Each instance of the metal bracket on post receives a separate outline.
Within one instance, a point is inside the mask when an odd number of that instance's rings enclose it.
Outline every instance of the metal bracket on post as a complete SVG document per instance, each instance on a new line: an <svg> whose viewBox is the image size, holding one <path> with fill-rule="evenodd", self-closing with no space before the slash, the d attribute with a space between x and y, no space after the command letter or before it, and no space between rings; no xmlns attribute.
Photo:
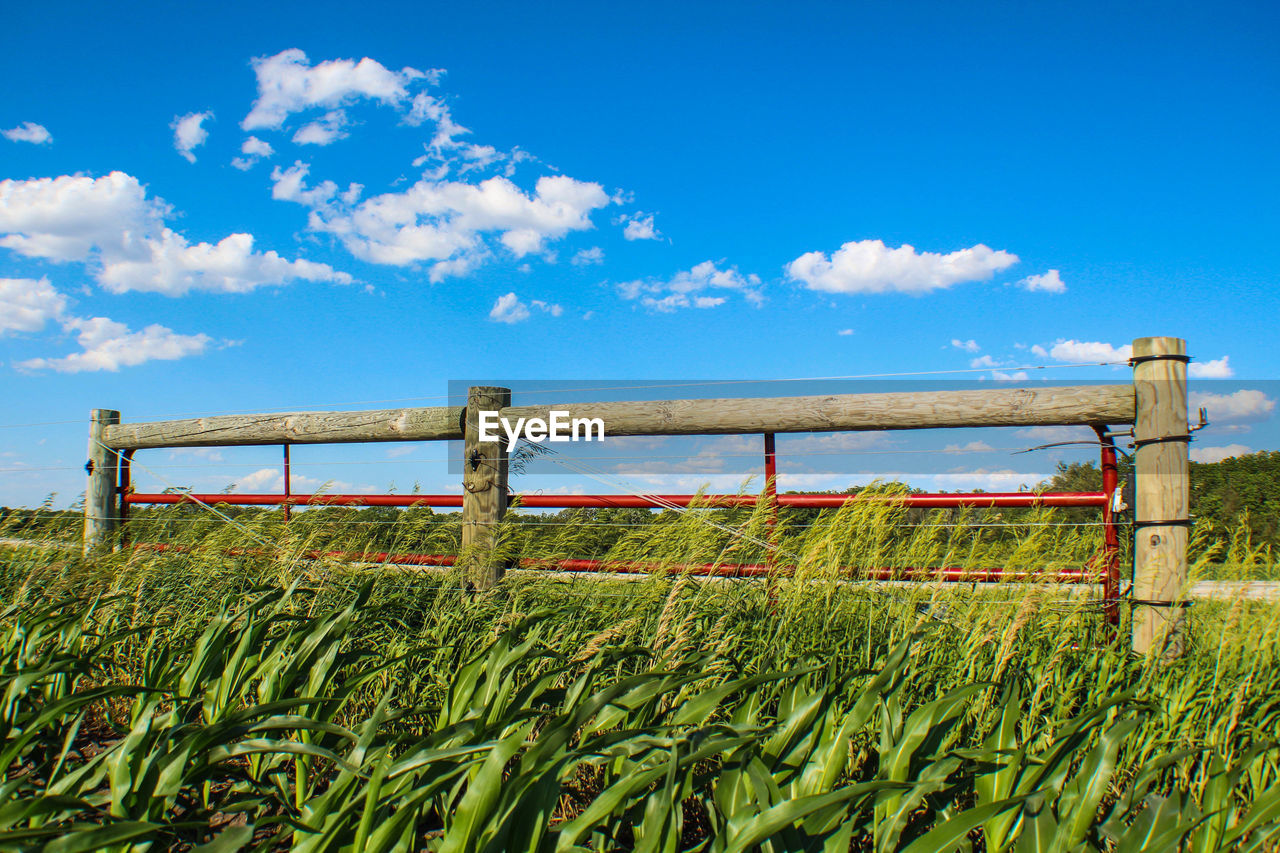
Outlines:
<svg viewBox="0 0 1280 853"><path fill-rule="evenodd" d="M286 523L291 520L291 506L289 502L291 495L291 465L290 446L287 442L283 444L283 490L285 501L283 505L283 517Z"/></svg>

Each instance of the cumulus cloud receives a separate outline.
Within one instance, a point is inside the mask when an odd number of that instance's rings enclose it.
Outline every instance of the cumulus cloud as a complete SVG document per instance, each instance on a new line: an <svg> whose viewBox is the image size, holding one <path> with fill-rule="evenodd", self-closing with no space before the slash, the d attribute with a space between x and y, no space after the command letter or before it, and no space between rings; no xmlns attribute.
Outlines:
<svg viewBox="0 0 1280 853"><path fill-rule="evenodd" d="M206 111L190 113L175 117L171 125L174 132L174 146L178 153L191 163L196 163L196 156L191 152L206 141L208 134L207 129L203 127L203 122L213 118L213 113Z"/></svg>
<svg viewBox="0 0 1280 853"><path fill-rule="evenodd" d="M623 237L628 241L661 239L661 234L657 230L654 223L654 215L637 212L633 214L624 214L618 218L617 224L623 224Z"/></svg>
<svg viewBox="0 0 1280 853"><path fill-rule="evenodd" d="M1217 463L1226 459L1246 455L1254 452L1251 448L1240 444L1231 444L1226 446L1204 447L1192 447L1189 454L1191 461L1202 463Z"/></svg>
<svg viewBox="0 0 1280 853"><path fill-rule="evenodd" d="M967 340L955 339L951 339L951 346L967 352L979 352L980 346L972 339Z"/></svg>
<svg viewBox="0 0 1280 853"><path fill-rule="evenodd" d="M598 265L603 263L604 259L604 251L599 247L593 247L581 250L574 254L571 260L571 265L578 266Z"/></svg>
<svg viewBox="0 0 1280 853"><path fill-rule="evenodd" d="M535 299L528 305L522 302L514 292L509 292L496 300L489 313L489 317L492 321L510 324L522 322L529 319L532 315L532 309L558 317L563 314L562 306Z"/></svg>
<svg viewBox="0 0 1280 853"><path fill-rule="evenodd" d="M50 370L69 373L97 371L118 371L120 367L137 365L154 360L173 360L203 353L213 340L205 334L181 335L164 326L153 324L137 332L130 331L126 325L103 317L89 318L70 318L63 324L67 331L77 333L77 340L83 351L58 358L36 358L21 362L15 366L25 370Z"/></svg>
<svg viewBox="0 0 1280 853"><path fill-rule="evenodd" d="M464 182L421 180L402 192L377 195L357 204L353 192L339 196L337 186L328 180L311 187L306 186L307 165L297 161L291 169L274 171L273 197L296 202L311 208L308 227L313 231L332 234L355 256L373 263L399 266L434 261L430 276L433 281L471 271L489 256L491 248L485 239L489 237L517 259L542 250L548 241L558 240L570 232L592 229L591 213L611 203L600 184L579 181L566 176L546 176L539 178L532 193L527 193L507 178L498 175L474 184Z"/></svg>
<svg viewBox="0 0 1280 853"><path fill-rule="evenodd" d="M681 308L712 308L722 304L728 300L722 293L736 292L757 306L763 302L760 278L754 274L741 274L736 267L720 270L713 261L705 261L686 271L681 271L669 280L635 280L618 285L619 293L626 299L640 301L642 305L656 311L669 313Z"/></svg>
<svg viewBox="0 0 1280 853"><path fill-rule="evenodd" d="M0 278L0 337L7 332L33 332L41 330L47 322L61 317L67 305L67 298L55 289L46 278L37 280Z"/></svg>
<svg viewBox="0 0 1280 853"><path fill-rule="evenodd" d="M242 156L233 159L231 165L242 171L246 171L254 166L259 160L267 158L274 154L274 150L270 144L254 136L249 136L243 143L241 147Z"/></svg>
<svg viewBox="0 0 1280 853"><path fill-rule="evenodd" d="M808 252L786 265L787 274L810 289L834 293L866 293L899 292L917 295L967 282L989 280L996 273L1018 262L1018 256L1002 250L996 251L982 244L946 254L916 251L911 245L905 244L898 248L888 248L880 239L844 243L830 258L821 251Z"/></svg>
<svg viewBox="0 0 1280 853"><path fill-rule="evenodd" d="M989 355L982 355L970 361L970 368L981 368L996 367L1000 366L998 362Z"/></svg>
<svg viewBox="0 0 1280 853"><path fill-rule="evenodd" d="M1049 357L1059 361L1071 363L1128 362L1132 354L1132 346L1128 344L1117 347L1105 342L1095 342L1077 341L1073 340L1058 340L1048 351ZM1043 351L1042 347L1038 353L1034 346L1031 350L1040 355Z"/></svg>
<svg viewBox="0 0 1280 853"><path fill-rule="evenodd" d="M1201 392L1192 392L1189 396L1190 409L1205 408L1210 421L1215 425L1239 424L1256 422L1268 419L1276 406L1276 402L1260 390L1252 389L1242 389L1229 394L1220 394Z"/></svg>
<svg viewBox="0 0 1280 853"><path fill-rule="evenodd" d="M28 121L11 129L0 131L6 139L16 142L25 142L35 144L46 144L52 141L51 135L45 127L33 122Z"/></svg>
<svg viewBox="0 0 1280 853"><path fill-rule="evenodd" d="M341 59L321 62L313 66L304 52L296 48L286 50L273 56L255 58L252 63L257 78L258 96L242 124L243 130L280 129L291 115L314 108L331 110L366 98L394 107L402 107L408 102L410 85L415 81L434 79L430 73L407 67L396 73L368 57L359 60Z"/></svg>
<svg viewBox="0 0 1280 853"><path fill-rule="evenodd" d="M326 146L348 135L345 130L348 120L344 110L332 110L319 119L305 125L297 131L293 137L293 142L300 145L307 144Z"/></svg>
<svg viewBox="0 0 1280 853"><path fill-rule="evenodd" d="M237 479L228 487L231 492L242 494L281 493L284 489L283 471L278 467L260 469ZM371 492L374 487L369 485L358 485L339 480L324 480L300 474L295 471L291 473L290 480L291 491L296 494L315 493L323 491L352 494Z"/></svg>
<svg viewBox="0 0 1280 853"><path fill-rule="evenodd" d="M274 251L258 252L253 249L254 237L246 233L232 234L215 244L203 242L193 245L180 235L166 228L158 238L146 241L146 253L135 259L104 260L99 282L108 290L117 293L132 291L153 292L174 296L194 290L211 290L227 293L245 293L265 285L281 285L293 280L352 282L348 274L335 272L329 265L303 260L287 260Z"/></svg>
<svg viewBox="0 0 1280 853"><path fill-rule="evenodd" d="M1191 378L1206 379L1220 379L1233 377L1235 371L1229 366L1229 356L1224 356L1220 359L1203 362L1191 362L1188 366L1188 374Z"/></svg>
<svg viewBox="0 0 1280 853"><path fill-rule="evenodd" d="M79 175L37 179L0 181L0 246L24 255L59 262L89 263L101 285L113 292L140 290L177 296L192 290L242 293L261 286L301 280L349 283L352 277L321 263L284 259L273 251L255 252L252 234L234 233L215 243L193 243L164 224L172 210L159 199L149 198L139 180L119 171L100 178Z"/></svg>
<svg viewBox="0 0 1280 853"><path fill-rule="evenodd" d="M1065 283L1061 280L1059 270L1051 269L1043 274L1028 276L1016 282L1017 286L1032 292L1037 292L1061 293L1066 291Z"/></svg>

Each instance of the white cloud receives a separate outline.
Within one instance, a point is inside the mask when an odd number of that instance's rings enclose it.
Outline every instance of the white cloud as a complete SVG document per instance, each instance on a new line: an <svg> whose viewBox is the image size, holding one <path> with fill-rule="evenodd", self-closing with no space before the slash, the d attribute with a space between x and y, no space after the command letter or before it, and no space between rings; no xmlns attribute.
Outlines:
<svg viewBox="0 0 1280 853"><path fill-rule="evenodd" d="M203 353L213 340L205 334L180 335L163 326L153 324L138 332L131 332L125 324L116 322L104 317L89 318L71 318L63 324L67 331L77 331L77 341L84 350L61 358L38 358L20 362L15 366L27 370L51 370L70 373L105 370L114 372L123 366L134 366L153 360L172 360Z"/></svg>
<svg viewBox="0 0 1280 853"><path fill-rule="evenodd" d="M1220 379L1233 377L1235 371L1229 366L1229 356L1224 356L1220 359L1203 362L1191 362L1188 366L1188 374L1190 378L1209 379Z"/></svg>
<svg viewBox="0 0 1280 853"><path fill-rule="evenodd" d="M966 282L988 280L996 273L1018 262L1018 257L1010 252L993 250L982 244L946 254L918 252L907 243L893 250L878 239L844 243L829 259L820 251L806 253L785 266L788 275L810 289L835 293L863 293L902 292L916 295Z"/></svg>
<svg viewBox="0 0 1280 853"><path fill-rule="evenodd" d="M620 225L624 223L623 236L628 241L661 239L661 234L656 229L654 223L654 215L638 212L634 214L625 214L619 217L617 221Z"/></svg>
<svg viewBox="0 0 1280 853"><path fill-rule="evenodd" d="M1035 355L1042 358L1049 357L1049 352L1042 346L1038 344L1030 346L1030 351Z"/></svg>
<svg viewBox="0 0 1280 853"><path fill-rule="evenodd" d="M208 131L202 126L203 122L213 118L213 113L206 111L191 113L175 117L171 125L174 132L174 146L178 153L191 163L196 163L196 158L192 151L203 144L208 136Z"/></svg>
<svg viewBox="0 0 1280 853"><path fill-rule="evenodd" d="M845 329L838 330L837 334L840 336L850 336L854 333L852 328L847 328Z"/></svg>
<svg viewBox="0 0 1280 853"><path fill-rule="evenodd" d="M1048 352L1049 356L1056 360L1071 363L1127 362L1132 354L1132 346L1127 344L1117 347L1105 342L1090 342L1059 339ZM1038 352L1035 346L1031 349L1039 356L1043 349Z"/></svg>
<svg viewBox="0 0 1280 853"><path fill-rule="evenodd" d="M24 255L59 262L90 263L99 282L111 292L139 290L178 296L191 290L243 292L262 286L301 280L349 283L352 277L321 263L281 258L275 251L255 252L251 234L233 233L215 244L204 242L193 244L164 224L172 210L159 199L149 198L138 179L118 171L99 179L81 175L0 182L0 246Z"/></svg>
<svg viewBox="0 0 1280 853"><path fill-rule="evenodd" d="M168 451L169 459L195 459L205 463L217 463L225 461L225 457L219 448L213 447L188 447L186 448L174 448Z"/></svg>
<svg viewBox="0 0 1280 853"><path fill-rule="evenodd" d="M963 350L967 352L977 352L982 348L972 339L967 340L951 339L951 347Z"/></svg>
<svg viewBox="0 0 1280 853"><path fill-rule="evenodd" d="M987 368L1000 366L998 362L987 353L970 361L971 368Z"/></svg>
<svg viewBox="0 0 1280 853"><path fill-rule="evenodd" d="M407 67L396 73L367 57L358 61L343 59L320 62L312 67L304 51L295 48L286 50L274 56L255 58L252 63L257 77L258 96L250 112L242 122L243 129L280 129L291 114L318 107L330 110L367 98L399 109L408 101L410 85L415 81L433 79L428 73Z"/></svg>
<svg viewBox="0 0 1280 853"><path fill-rule="evenodd" d="M998 370L993 370L991 374L991 378L998 382L1003 381L1023 381L1028 378L1028 374L1024 371L1007 372Z"/></svg>
<svg viewBox="0 0 1280 853"><path fill-rule="evenodd" d="M514 292L509 292L496 300L488 315L492 321L510 324L522 322L528 319L532 316L531 308L549 314L554 317L560 317L563 313L562 306L539 300L533 300L527 305L521 301Z"/></svg>
<svg viewBox="0 0 1280 853"><path fill-rule="evenodd" d="M1189 406L1194 411L1202 407L1206 409L1209 421L1215 425L1258 422L1267 419L1276 407L1276 401L1266 396L1262 391L1254 389L1242 389L1230 394L1218 394L1199 392L1192 392L1189 396Z"/></svg>
<svg viewBox="0 0 1280 853"><path fill-rule="evenodd" d="M232 492L240 494L278 494L284 491L284 479L282 470L277 467L260 469L237 479L229 486ZM304 494L322 492L337 494L367 493L374 488L368 485L358 485L338 480L323 480L291 471L290 484L292 494Z"/></svg>
<svg viewBox="0 0 1280 853"><path fill-rule="evenodd" d="M296 132L292 139L294 143L299 145L310 144L325 146L344 138L348 135L345 130L348 121L344 110L332 110L319 119L306 124Z"/></svg>
<svg viewBox="0 0 1280 853"><path fill-rule="evenodd" d="M526 320L532 315L527 306L522 303L514 292L510 292L497 299L489 314L489 318L497 322L512 324Z"/></svg>
<svg viewBox="0 0 1280 853"><path fill-rule="evenodd" d="M8 139L15 142L26 142L36 144L46 144L51 142L52 138L48 130L44 126L28 121L20 125L0 132Z"/></svg>
<svg viewBox="0 0 1280 853"><path fill-rule="evenodd" d="M950 444L945 446L942 452L947 453L990 452L996 449L984 441L978 440L974 440L962 445L960 444Z"/></svg>
<svg viewBox="0 0 1280 853"><path fill-rule="evenodd" d="M166 228L159 238L146 241L146 254L136 260L126 259L104 261L99 280L107 290L117 293L131 291L154 292L172 296L182 295L192 290L210 290L226 293L245 293L262 286L281 285L293 280L327 281L351 283L350 275L333 271L328 265L300 259L288 261L274 251L254 252L254 237L246 233L232 234L215 244L204 243L189 244L185 238Z"/></svg>
<svg viewBox="0 0 1280 853"><path fill-rule="evenodd" d="M496 241L517 258L542 251L547 242L560 239L569 232L592 229L591 214L611 201L600 185L562 176L542 176L529 195L505 177L496 176L477 183L421 180L401 193L386 193L353 205L354 198L336 198L337 186L328 180L308 189L304 182L308 166L299 162L288 170L275 170L273 196L310 206L309 229L337 236L354 256L373 263L402 266L425 261L439 261L432 271L433 280L469 272L489 257L488 235L496 235Z"/></svg>
<svg viewBox="0 0 1280 853"><path fill-rule="evenodd" d="M840 433L816 434L778 437L777 447L779 455L798 454L834 454L887 448L893 444L892 439L884 432L842 432Z"/></svg>
<svg viewBox="0 0 1280 853"><path fill-rule="evenodd" d="M686 271L681 271L669 280L635 280L618 285L619 293L627 300L639 299L644 306L660 312L669 313L681 308L714 308L728 300L723 296L705 295L704 291L712 290L738 292L755 305L763 303L760 278L754 274L741 274L735 266L721 271L713 261L705 261Z"/></svg>
<svg viewBox="0 0 1280 853"><path fill-rule="evenodd" d="M604 258L604 252L599 246L578 251L571 259L571 264L575 266L582 266L603 264Z"/></svg>
<svg viewBox="0 0 1280 853"><path fill-rule="evenodd" d="M1192 447L1189 454L1191 461L1202 463L1213 463L1220 462L1226 459L1246 455L1254 452L1251 448L1240 444L1231 444L1226 446L1206 447Z"/></svg>
<svg viewBox="0 0 1280 853"><path fill-rule="evenodd" d="M991 470L981 468L971 471L956 472L911 477L910 481L913 486L927 488L932 491L964 491L979 490L991 492L1014 492L1027 489L1047 479L1048 474L1032 472L1017 472L1009 469Z"/></svg>
<svg viewBox="0 0 1280 853"><path fill-rule="evenodd" d="M414 96L410 110L403 123L416 127L428 121L435 122L436 128L433 137L424 147L424 154L413 161L413 167L420 168L431 162L431 168L423 175L430 180L440 181L454 169L461 175L500 163L504 163L504 175L510 178L519 163L533 158L517 147L509 152L500 151L492 146L468 142L458 138L471 134L471 130L454 121L447 104L423 91Z"/></svg>
<svg viewBox="0 0 1280 853"><path fill-rule="evenodd" d="M46 322L60 317L67 306L66 297L54 289L46 277L39 280L0 278L0 335L9 332L35 332L43 328Z"/></svg>
<svg viewBox="0 0 1280 853"><path fill-rule="evenodd" d="M1082 426L1038 426L1018 430L1017 435L1030 440L1048 444L1053 443L1080 441L1097 442L1097 435L1091 428Z"/></svg>
<svg viewBox="0 0 1280 853"><path fill-rule="evenodd" d="M237 157L232 160L232 166L242 171L246 171L251 168L261 159L268 158L274 154L274 150L269 143L254 136L248 136L241 146L242 157Z"/></svg>
<svg viewBox="0 0 1280 853"><path fill-rule="evenodd" d="M1061 293L1066 291L1065 283L1061 279L1059 270L1051 269L1044 274L1032 275L1026 277L1017 282L1017 286L1032 292L1037 292Z"/></svg>
<svg viewBox="0 0 1280 853"><path fill-rule="evenodd" d="M554 317L560 317L563 313L562 305L549 303L538 300L532 300L531 305L537 309L550 314Z"/></svg>

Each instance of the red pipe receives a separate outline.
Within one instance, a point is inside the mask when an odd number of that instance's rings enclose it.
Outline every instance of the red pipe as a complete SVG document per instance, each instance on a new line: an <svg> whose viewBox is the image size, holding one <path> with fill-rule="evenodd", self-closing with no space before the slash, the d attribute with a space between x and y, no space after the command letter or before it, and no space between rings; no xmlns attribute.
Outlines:
<svg viewBox="0 0 1280 853"><path fill-rule="evenodd" d="M777 505L801 508L839 508L852 501L870 501L895 504L912 508L998 507L1105 507L1109 503L1104 492L1052 493L1017 492L1013 493L973 493L893 495L809 494L777 495ZM462 507L462 495L351 495L329 494L284 496L267 494L198 494L192 493L138 494L124 496L129 504L165 504L198 503L252 506L291 504L407 507L411 506ZM756 506L758 495L685 495L517 495L520 508L653 508L698 506L715 508Z"/></svg>
<svg viewBox="0 0 1280 853"><path fill-rule="evenodd" d="M462 495L372 495L296 494L289 497L287 502L292 505L353 505L402 507L415 506L462 507ZM222 504L242 506L271 506L285 504L287 499L282 495L264 494L222 494L168 493L164 494L134 494L126 497L127 502L133 504L172 504L191 503Z"/></svg>
<svg viewBox="0 0 1280 853"><path fill-rule="evenodd" d="M519 569L608 574L645 574L667 572L719 577L759 577L792 575L796 571L794 566L772 567L765 564L678 563L606 561L582 559L525 559L518 560ZM938 580L946 582L996 582L1004 580L1052 580L1064 583L1088 582L1089 575L1081 570L1062 570L1051 575L1022 571L1008 571L998 568L973 570L955 567L936 568L920 567L889 568L881 567L854 571L846 567L840 570L851 578L877 580ZM329 558L357 562L448 567L455 565L457 557L450 555L407 553L323 551L311 550L299 555L305 559ZM165 553L189 553L190 546L139 542L134 549ZM232 548L222 552L229 556L258 556L266 553L265 549Z"/></svg>
<svg viewBox="0 0 1280 853"><path fill-rule="evenodd" d="M1103 493L1107 500L1102 509L1104 536L1103 563L1104 575L1103 593L1105 621L1112 626L1118 626L1120 617L1119 608L1120 556L1119 536L1113 511L1114 499L1119 483L1117 456L1113 438L1107 435L1104 427L1095 427L1101 446L1101 458L1100 463L1103 485Z"/></svg>

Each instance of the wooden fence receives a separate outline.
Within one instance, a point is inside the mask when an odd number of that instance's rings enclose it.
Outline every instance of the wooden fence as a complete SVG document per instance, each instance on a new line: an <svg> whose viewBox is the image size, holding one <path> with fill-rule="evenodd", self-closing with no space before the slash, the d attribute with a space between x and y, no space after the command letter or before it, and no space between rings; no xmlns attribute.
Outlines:
<svg viewBox="0 0 1280 853"><path fill-rule="evenodd" d="M651 436L765 434L771 460L772 434L877 430L1084 425L1103 431L1118 425L1132 425L1135 462L1134 580L1131 591L1133 649L1141 654L1156 648L1167 658L1182 652L1189 520L1188 440L1185 340L1165 336L1134 340L1132 384L903 393L512 406L509 388L472 387L465 406L358 411L221 416L147 423L121 423L117 410L94 410L91 421L84 536L86 554L104 545L123 516L129 500L128 465L133 453L140 449L250 445L463 440L462 554L479 586L491 585L501 578L502 568L486 558L508 504L508 456L504 442L480 441L479 412L498 412L503 419L548 418L552 410L569 411L574 418L601 418L609 436ZM772 472L767 469L767 490L773 490Z"/></svg>

